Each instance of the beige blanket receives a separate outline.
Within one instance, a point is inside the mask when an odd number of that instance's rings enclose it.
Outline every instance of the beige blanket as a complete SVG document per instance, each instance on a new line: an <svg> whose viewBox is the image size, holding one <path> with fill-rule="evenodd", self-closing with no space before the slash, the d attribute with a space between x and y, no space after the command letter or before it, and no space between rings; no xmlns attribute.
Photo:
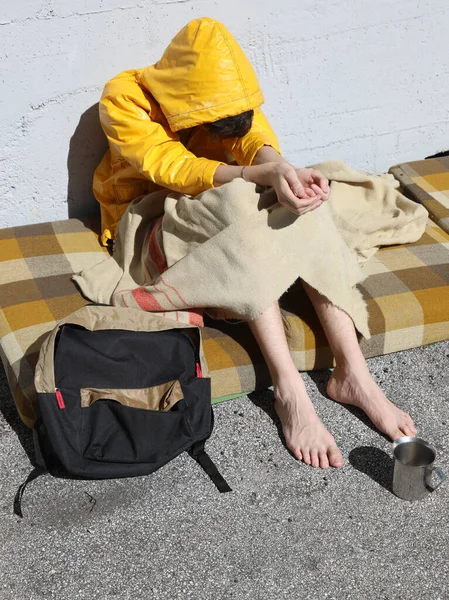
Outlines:
<svg viewBox="0 0 449 600"><path fill-rule="evenodd" d="M160 312L171 318L192 320L192 314L197 316L200 324L204 307L215 318L253 319L268 308L300 277L348 314L361 334L369 339L368 317L365 303L356 285L364 279L363 264L383 245L413 242L422 237L428 212L420 205L408 199L398 191L398 184L391 174L374 175L353 170L340 161L328 161L310 166L321 171L331 182L330 200L317 209L298 217L278 203L273 189L260 193L254 185L240 179L193 197L171 192L156 192L133 201L120 221L113 256L74 277L85 296L96 302Z"/></svg>

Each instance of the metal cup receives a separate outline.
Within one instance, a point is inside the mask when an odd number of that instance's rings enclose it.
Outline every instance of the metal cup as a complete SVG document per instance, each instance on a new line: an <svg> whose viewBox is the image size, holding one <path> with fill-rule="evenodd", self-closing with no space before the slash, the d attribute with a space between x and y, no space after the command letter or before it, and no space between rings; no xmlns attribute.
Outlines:
<svg viewBox="0 0 449 600"><path fill-rule="evenodd" d="M393 483L392 487L394 494L403 499L411 501L421 499L427 496L430 491L434 491L443 481L446 478L442 471L433 465L436 455L436 450L425 441L416 437L403 437L396 440L393 445L394 464ZM431 480L433 475L437 476L439 480L436 485L432 485Z"/></svg>

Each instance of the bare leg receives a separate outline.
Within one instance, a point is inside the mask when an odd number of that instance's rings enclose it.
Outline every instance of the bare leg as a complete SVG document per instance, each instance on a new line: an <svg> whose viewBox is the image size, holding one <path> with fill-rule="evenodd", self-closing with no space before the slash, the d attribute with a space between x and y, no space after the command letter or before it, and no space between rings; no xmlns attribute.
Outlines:
<svg viewBox="0 0 449 600"><path fill-rule="evenodd" d="M336 307L309 285L303 282L304 288L314 306L334 355L336 364L327 387L327 392L331 398L339 402L354 405L362 409L372 421L377 428L394 440L402 436L416 435L416 429L410 416L400 410L386 398L371 376L360 348L352 319L343 311Z"/></svg>
<svg viewBox="0 0 449 600"><path fill-rule="evenodd" d="M330 465L338 467L343 465L343 459L335 443L334 439L321 423L307 394L304 383L294 364L289 351L278 303L276 302L260 316L248 323L259 345L264 356L272 378L275 398L275 409L281 421L287 446L297 459L316 467L326 468Z"/></svg>

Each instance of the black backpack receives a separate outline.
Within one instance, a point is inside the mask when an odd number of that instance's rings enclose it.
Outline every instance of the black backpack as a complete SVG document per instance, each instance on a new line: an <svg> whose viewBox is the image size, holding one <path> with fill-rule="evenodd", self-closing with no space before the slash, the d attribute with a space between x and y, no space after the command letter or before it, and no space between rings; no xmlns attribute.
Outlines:
<svg viewBox="0 0 449 600"><path fill-rule="evenodd" d="M43 472L62 473L83 478L98 479L146 475L156 470L186 450L204 468L221 493L231 490L205 451L204 446L213 429L213 415L211 403L211 384L202 348L200 328L137 310L95 305L89 305L73 313L58 323L42 346L35 376L35 383L40 414L33 429L37 466L17 492L14 511L21 517L21 499L26 485Z"/></svg>

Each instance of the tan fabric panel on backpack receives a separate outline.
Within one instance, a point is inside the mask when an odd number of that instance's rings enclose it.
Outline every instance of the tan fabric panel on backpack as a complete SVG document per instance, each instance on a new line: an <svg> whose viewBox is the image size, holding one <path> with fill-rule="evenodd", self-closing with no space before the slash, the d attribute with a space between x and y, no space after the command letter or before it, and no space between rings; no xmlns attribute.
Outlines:
<svg viewBox="0 0 449 600"><path fill-rule="evenodd" d="M99 400L114 400L125 406L140 409L160 411L170 411L184 396L178 379L158 385L146 388L120 389L83 388L80 390L81 400L81 407L86 408L90 407L93 403Z"/></svg>

